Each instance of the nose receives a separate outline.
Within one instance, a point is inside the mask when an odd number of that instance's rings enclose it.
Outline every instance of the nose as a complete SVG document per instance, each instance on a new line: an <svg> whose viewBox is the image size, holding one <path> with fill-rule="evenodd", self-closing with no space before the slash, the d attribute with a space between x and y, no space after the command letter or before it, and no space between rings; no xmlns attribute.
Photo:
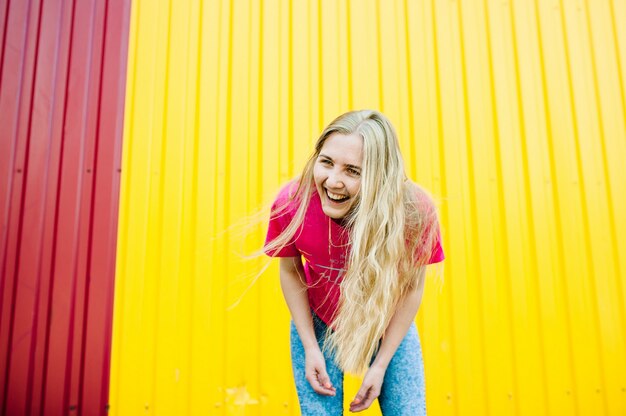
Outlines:
<svg viewBox="0 0 626 416"><path fill-rule="evenodd" d="M333 189L337 189L345 187L344 186L339 173L333 170L334 171L329 172L328 177L326 181L328 187Z"/></svg>

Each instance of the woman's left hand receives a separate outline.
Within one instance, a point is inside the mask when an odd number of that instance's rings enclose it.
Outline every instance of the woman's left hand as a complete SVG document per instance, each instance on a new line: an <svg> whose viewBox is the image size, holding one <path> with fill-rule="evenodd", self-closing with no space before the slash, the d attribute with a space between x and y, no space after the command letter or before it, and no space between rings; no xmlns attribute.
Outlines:
<svg viewBox="0 0 626 416"><path fill-rule="evenodd" d="M353 400L350 404L350 412L357 412L362 411L370 407L373 402L380 394L383 381L386 369L373 365L367 370L360 389Z"/></svg>

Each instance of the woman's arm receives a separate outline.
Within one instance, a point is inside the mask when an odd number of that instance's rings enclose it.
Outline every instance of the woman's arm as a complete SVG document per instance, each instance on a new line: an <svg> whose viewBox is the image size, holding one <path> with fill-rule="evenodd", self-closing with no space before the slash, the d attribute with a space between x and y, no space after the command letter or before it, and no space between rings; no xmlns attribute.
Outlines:
<svg viewBox="0 0 626 416"><path fill-rule="evenodd" d="M323 395L335 395L335 389L332 385L326 370L325 360L317 342L313 326L311 313L307 293L307 287L305 282L303 265L300 257L286 257L280 259L280 280L283 294L305 351L305 364L306 378L316 392Z"/></svg>
<svg viewBox="0 0 626 416"><path fill-rule="evenodd" d="M406 295L401 301L386 330L379 350L374 361L367 372L365 376L361 387L355 398L350 405L350 411L355 412L367 409L379 395L386 370L395 352L407 333L410 326L413 322L421 302L424 286L425 267L421 267L418 271L418 283L417 287Z"/></svg>
<svg viewBox="0 0 626 416"><path fill-rule="evenodd" d="M421 267L418 273L418 285L413 291L409 292L401 302L390 322L382 341L381 346L372 365L382 368L386 370L387 367L396 350L406 335L410 326L414 321L422 299L424 284L425 267Z"/></svg>

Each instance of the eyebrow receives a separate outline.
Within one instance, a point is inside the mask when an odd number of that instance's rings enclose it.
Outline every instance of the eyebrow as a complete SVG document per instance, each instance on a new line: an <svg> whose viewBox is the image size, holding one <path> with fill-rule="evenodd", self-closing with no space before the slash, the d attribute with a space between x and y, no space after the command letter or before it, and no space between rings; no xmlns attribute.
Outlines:
<svg viewBox="0 0 626 416"><path fill-rule="evenodd" d="M361 170L361 167L356 165L348 164L344 165L347 167L356 169ZM319 157L323 157L329 159L329 160L334 162L334 160L329 156L320 153L318 156Z"/></svg>

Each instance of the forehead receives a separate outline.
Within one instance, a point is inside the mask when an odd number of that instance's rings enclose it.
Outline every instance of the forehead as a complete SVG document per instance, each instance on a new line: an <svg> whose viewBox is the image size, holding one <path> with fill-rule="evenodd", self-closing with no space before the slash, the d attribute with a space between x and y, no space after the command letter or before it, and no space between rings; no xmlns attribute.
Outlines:
<svg viewBox="0 0 626 416"><path fill-rule="evenodd" d="M321 148L320 153L330 157L337 163L346 164L357 166L361 166L363 158L363 138L355 134L345 135L338 133L334 133L328 137Z"/></svg>

